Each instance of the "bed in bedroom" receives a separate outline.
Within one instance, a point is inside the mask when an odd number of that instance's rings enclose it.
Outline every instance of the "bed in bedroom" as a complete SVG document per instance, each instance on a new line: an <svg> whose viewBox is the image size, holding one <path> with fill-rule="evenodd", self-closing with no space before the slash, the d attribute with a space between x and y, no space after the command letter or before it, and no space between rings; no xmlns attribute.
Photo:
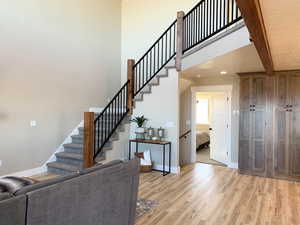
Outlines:
<svg viewBox="0 0 300 225"><path fill-rule="evenodd" d="M210 137L208 132L204 131L197 131L196 136L196 144L197 150L202 150L200 149L208 148L210 144Z"/></svg>

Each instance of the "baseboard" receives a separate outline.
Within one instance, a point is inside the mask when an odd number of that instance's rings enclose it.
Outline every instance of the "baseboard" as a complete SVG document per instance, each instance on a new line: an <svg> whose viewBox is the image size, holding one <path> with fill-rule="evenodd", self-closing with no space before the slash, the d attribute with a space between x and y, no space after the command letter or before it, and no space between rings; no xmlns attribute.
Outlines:
<svg viewBox="0 0 300 225"><path fill-rule="evenodd" d="M228 168L238 169L238 163L229 162L231 163L228 164Z"/></svg>
<svg viewBox="0 0 300 225"><path fill-rule="evenodd" d="M14 173L13 174L9 174L7 175L1 176L1 178L4 177L8 176L23 177L28 177L33 176L38 174L42 174L47 172L47 168L46 166L42 166L40 167L39 167L23 171Z"/></svg>
<svg viewBox="0 0 300 225"><path fill-rule="evenodd" d="M181 169L179 168L181 167L171 167L171 173L178 174L179 174ZM154 163L153 169L158 170L163 170L163 166L161 165L155 165ZM166 171L169 171L169 167L167 165L165 168Z"/></svg>

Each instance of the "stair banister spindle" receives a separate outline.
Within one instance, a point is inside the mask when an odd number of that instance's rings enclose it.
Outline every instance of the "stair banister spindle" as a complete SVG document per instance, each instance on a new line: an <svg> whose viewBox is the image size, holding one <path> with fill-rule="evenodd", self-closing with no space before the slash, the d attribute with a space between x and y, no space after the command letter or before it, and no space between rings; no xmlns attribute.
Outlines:
<svg viewBox="0 0 300 225"><path fill-rule="evenodd" d="M184 31L184 19L185 13L182 11L181 11L177 13L177 42L176 53L177 51L176 58L176 67L177 71L181 71L182 69L182 63L183 49Z"/></svg>

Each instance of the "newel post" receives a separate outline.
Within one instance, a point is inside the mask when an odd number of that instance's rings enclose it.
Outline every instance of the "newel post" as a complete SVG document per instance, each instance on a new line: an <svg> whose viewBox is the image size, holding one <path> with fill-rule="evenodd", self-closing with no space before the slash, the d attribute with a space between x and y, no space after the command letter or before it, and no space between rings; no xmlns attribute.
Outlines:
<svg viewBox="0 0 300 225"><path fill-rule="evenodd" d="M127 106L129 110L129 114L131 114L132 116L134 104L134 71L135 60L129 59L128 62L127 69L128 67L127 74L129 82L127 102Z"/></svg>
<svg viewBox="0 0 300 225"><path fill-rule="evenodd" d="M177 71L181 71L182 69L182 61L183 51L184 33L184 19L185 13L182 11L181 11L177 13L177 42L176 53L177 51L176 58L176 67Z"/></svg>
<svg viewBox="0 0 300 225"><path fill-rule="evenodd" d="M93 166L94 164L94 112L85 112L84 115L84 140L83 159L84 163L83 167L85 168L89 168Z"/></svg>

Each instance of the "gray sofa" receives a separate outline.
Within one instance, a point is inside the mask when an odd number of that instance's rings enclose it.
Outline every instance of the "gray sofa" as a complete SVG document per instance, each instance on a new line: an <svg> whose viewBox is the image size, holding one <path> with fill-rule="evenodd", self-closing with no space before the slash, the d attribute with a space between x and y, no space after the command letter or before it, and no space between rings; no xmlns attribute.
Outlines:
<svg viewBox="0 0 300 225"><path fill-rule="evenodd" d="M135 220L136 206L138 190L139 176L139 161L136 159L126 162L116 161L103 165L80 171L79 173L65 176L31 185L23 188L18 191L12 196L5 194L0 195L0 225L133 225Z"/></svg>

